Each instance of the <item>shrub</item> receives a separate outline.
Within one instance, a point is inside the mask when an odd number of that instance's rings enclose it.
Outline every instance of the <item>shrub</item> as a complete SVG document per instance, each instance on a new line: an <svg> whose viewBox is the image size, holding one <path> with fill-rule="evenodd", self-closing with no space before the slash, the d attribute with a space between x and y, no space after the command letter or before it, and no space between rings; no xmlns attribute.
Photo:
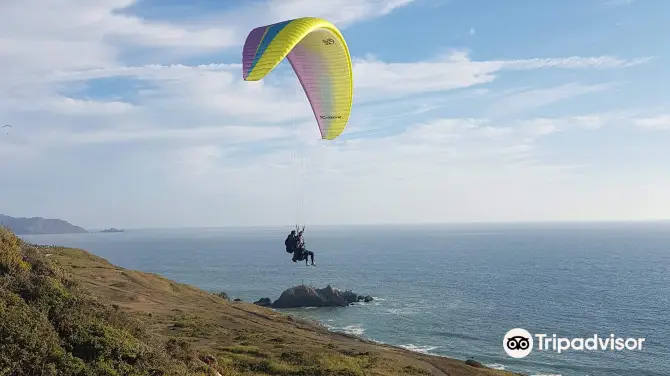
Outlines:
<svg viewBox="0 0 670 376"><path fill-rule="evenodd" d="M99 301L67 275L64 271L42 254L46 250L24 243L4 227L0 232L0 339L0 375L75 375L79 376L118 375L206 375L209 367L199 360L194 350L178 340L165 340L149 331L138 319L109 304Z"/></svg>

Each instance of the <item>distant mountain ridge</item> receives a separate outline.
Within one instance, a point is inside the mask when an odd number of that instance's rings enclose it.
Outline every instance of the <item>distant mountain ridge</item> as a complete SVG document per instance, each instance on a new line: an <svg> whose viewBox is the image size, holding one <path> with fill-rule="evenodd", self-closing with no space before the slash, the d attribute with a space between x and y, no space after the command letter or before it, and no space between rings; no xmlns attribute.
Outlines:
<svg viewBox="0 0 670 376"><path fill-rule="evenodd" d="M58 234L81 233L88 233L88 231L81 227L73 225L63 220L57 219L47 219L40 217L33 217L29 218L21 217L13 217L1 214L0 215L0 227L7 227L17 234Z"/></svg>

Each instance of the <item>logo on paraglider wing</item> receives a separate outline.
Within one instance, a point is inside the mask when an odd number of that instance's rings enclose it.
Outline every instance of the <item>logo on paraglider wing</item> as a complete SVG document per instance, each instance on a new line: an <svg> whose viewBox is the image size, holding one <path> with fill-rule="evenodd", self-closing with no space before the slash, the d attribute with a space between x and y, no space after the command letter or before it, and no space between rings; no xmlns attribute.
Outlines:
<svg viewBox="0 0 670 376"><path fill-rule="evenodd" d="M327 39L322 40L322 42L326 45L331 45L335 44L335 43L334 39L330 38Z"/></svg>
<svg viewBox="0 0 670 376"><path fill-rule="evenodd" d="M320 115L320 118L324 120L331 119L340 119L343 117L341 116L330 116Z"/></svg>
<svg viewBox="0 0 670 376"><path fill-rule="evenodd" d="M503 340L503 347L505 351L510 357L517 358L523 358L530 354L533 348L533 339L531 334L524 329L518 328L514 328L506 333Z"/></svg>

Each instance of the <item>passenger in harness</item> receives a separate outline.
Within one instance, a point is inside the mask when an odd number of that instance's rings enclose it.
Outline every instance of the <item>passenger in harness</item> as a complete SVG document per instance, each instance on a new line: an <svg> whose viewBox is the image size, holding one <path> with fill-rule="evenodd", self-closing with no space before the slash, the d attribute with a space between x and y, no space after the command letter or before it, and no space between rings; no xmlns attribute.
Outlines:
<svg viewBox="0 0 670 376"><path fill-rule="evenodd" d="M314 262L314 253L306 249L303 235L304 228L298 232L297 239L297 243L292 261L295 262L305 260L306 265L310 265L307 260L311 258L311 266L317 266Z"/></svg>

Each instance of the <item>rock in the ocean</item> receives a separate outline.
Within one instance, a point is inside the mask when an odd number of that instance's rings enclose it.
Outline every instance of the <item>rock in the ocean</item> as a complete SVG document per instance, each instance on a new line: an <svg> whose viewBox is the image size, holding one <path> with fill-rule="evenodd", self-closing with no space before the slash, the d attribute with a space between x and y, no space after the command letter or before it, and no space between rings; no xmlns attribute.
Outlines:
<svg viewBox="0 0 670 376"><path fill-rule="evenodd" d="M268 298L262 298L255 302L254 303L254 304L265 307L269 307L272 306L272 301Z"/></svg>
<svg viewBox="0 0 670 376"><path fill-rule="evenodd" d="M367 302L365 303L373 301L373 298L372 297L368 295L368 297L367 295L364 299L364 302Z"/></svg>
<svg viewBox="0 0 670 376"><path fill-rule="evenodd" d="M329 284L326 288L318 289L311 286L302 285L290 288L284 291L279 298L271 305L275 308L321 307L343 307L358 300L358 295L350 291L344 291L333 289Z"/></svg>
<svg viewBox="0 0 670 376"><path fill-rule="evenodd" d="M470 358L464 362L471 367L480 368L488 368L481 363L477 361L472 358Z"/></svg>
<svg viewBox="0 0 670 376"><path fill-rule="evenodd" d="M348 290L343 292L346 302L350 303L358 301L358 295L355 293L351 291Z"/></svg>

